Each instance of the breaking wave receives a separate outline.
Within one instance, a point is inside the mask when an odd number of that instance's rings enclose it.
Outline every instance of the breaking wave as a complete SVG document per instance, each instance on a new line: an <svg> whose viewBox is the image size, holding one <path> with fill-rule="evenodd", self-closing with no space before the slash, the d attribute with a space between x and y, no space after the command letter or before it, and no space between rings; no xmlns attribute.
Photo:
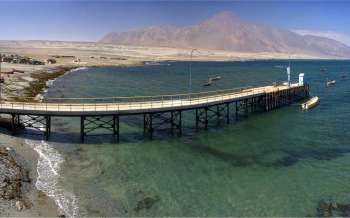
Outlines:
<svg viewBox="0 0 350 218"><path fill-rule="evenodd" d="M61 154L55 149L50 145L44 141L39 142L37 141L25 140L26 144L27 144L37 152L39 156L37 166L37 175L38 173L36 184L35 184L37 189L44 192L48 196L53 199L59 208L60 212L64 213L67 217L74 217L79 216L79 208L77 203L77 199L75 195L63 189L58 183L60 176L60 167L64 160Z"/></svg>

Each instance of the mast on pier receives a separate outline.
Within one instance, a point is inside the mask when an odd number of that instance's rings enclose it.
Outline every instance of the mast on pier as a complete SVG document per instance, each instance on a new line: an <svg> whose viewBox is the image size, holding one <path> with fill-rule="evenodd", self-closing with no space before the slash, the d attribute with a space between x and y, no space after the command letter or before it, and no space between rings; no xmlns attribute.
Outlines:
<svg viewBox="0 0 350 218"><path fill-rule="evenodd" d="M290 77L290 67L291 63L290 60L290 56L289 59L289 66L286 68L287 72L287 76L288 86L289 88L291 84Z"/></svg>

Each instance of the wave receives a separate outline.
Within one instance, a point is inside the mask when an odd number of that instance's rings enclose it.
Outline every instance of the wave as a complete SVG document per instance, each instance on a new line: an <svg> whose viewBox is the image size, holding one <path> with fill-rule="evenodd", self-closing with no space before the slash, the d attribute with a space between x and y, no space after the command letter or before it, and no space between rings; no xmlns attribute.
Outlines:
<svg viewBox="0 0 350 218"><path fill-rule="evenodd" d="M48 196L53 199L59 208L60 212L64 213L67 217L75 217L79 216L79 208L77 202L77 198L74 194L63 189L58 183L60 176L60 172L61 166L64 160L61 154L49 144L44 141L39 142L26 139L25 142L27 144L37 152L39 156L37 166L37 174L38 174L35 186L39 190L44 192Z"/></svg>
<svg viewBox="0 0 350 218"><path fill-rule="evenodd" d="M79 68L75 68L67 72L67 73L72 72L78 71L81 70L85 70L89 68L87 67L77 67Z"/></svg>

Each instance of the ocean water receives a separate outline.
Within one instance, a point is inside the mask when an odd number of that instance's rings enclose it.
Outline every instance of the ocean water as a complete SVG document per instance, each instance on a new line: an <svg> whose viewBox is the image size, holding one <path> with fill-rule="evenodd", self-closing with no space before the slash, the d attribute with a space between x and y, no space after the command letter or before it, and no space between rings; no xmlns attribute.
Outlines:
<svg viewBox="0 0 350 218"><path fill-rule="evenodd" d="M47 143L40 142L40 136L33 136L28 145L38 150L36 143L41 143L39 148L45 148L43 155L49 159L38 165L41 171L49 171L46 179L43 172L37 186L53 197L68 216L271 216L316 216L319 202L323 200L346 204L350 204L350 74L350 61L292 61L292 79L297 81L298 73L304 73L311 86L311 95L320 96L320 105L308 111L301 111L299 103L266 113L256 113L231 124L216 126L216 121L212 122L208 131L194 131L194 118L190 111L184 114L184 136L180 138L170 136L167 131L156 131L155 139L151 141L142 136L142 117L122 117L121 122L121 142L115 145L109 136L89 137L84 145L79 142L79 118L54 118L51 141ZM130 67L106 67L82 69L68 74L56 80L46 93L44 97L93 97L151 95L184 93L189 90L188 62L165 62L156 66ZM195 62L192 66L192 91L201 91L271 84L273 82L286 80L286 72L281 66L287 65L288 61L250 61L246 62ZM219 75L223 78L210 87L203 87L209 76ZM325 87L326 78L337 80L336 86Z"/></svg>

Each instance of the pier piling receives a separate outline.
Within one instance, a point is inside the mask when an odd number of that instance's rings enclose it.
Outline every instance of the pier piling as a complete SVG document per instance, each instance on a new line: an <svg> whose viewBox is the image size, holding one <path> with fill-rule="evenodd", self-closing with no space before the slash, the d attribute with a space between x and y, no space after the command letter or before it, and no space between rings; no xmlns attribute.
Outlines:
<svg viewBox="0 0 350 218"><path fill-rule="evenodd" d="M7 114L11 116L11 131L14 135L19 127L28 127L43 132L45 140L49 140L51 133L51 121L52 117L80 117L80 139L84 144L86 136L105 135L112 135L115 141L120 142L120 117L124 116L143 115L143 133L153 139L155 130L165 129L168 130L170 125L171 136L176 132L179 137L183 132L183 124L182 116L184 111L195 110L195 126L197 131L201 128L208 129L209 125L215 123L219 125L223 123L229 124L234 112L235 120L238 121L240 115L247 117L249 113L253 113L261 109L268 111L287 105L291 104L305 98L309 97L309 84L300 85L296 83L289 86L271 86L259 87L255 89L248 89L239 91L219 92L205 96L201 95L197 98L191 97L189 101L181 95L175 97L171 95L171 100L166 100L169 96L156 100L152 98L148 101L143 102L131 101L127 104L123 103L108 103L104 104L100 103L91 105L80 104L76 103L68 106L64 103L52 106L48 102L43 108L42 103L28 105L23 103L15 102L10 104L0 103L0 114ZM58 107L57 111L51 108Z"/></svg>

